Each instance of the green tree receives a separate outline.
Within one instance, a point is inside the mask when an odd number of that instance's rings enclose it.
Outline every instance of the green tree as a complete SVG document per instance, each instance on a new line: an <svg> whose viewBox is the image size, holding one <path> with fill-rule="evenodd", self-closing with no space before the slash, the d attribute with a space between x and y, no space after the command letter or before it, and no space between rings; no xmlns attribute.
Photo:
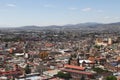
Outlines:
<svg viewBox="0 0 120 80"><path fill-rule="evenodd" d="M93 68L93 71L97 71L95 72L100 73L104 72L104 70L100 68L96 67L98 68Z"/></svg>
<svg viewBox="0 0 120 80"><path fill-rule="evenodd" d="M114 76L110 76L106 77L106 80L116 80L118 79Z"/></svg>
<svg viewBox="0 0 120 80"><path fill-rule="evenodd" d="M31 72L31 70L28 64L25 68L25 72L26 74L30 74Z"/></svg>
<svg viewBox="0 0 120 80"><path fill-rule="evenodd" d="M78 55L74 54L70 56L73 58L76 58L77 56Z"/></svg>
<svg viewBox="0 0 120 80"><path fill-rule="evenodd" d="M59 73L55 76L57 76L61 78L65 78L63 79L69 80L71 77L70 73L69 73L57 72Z"/></svg>

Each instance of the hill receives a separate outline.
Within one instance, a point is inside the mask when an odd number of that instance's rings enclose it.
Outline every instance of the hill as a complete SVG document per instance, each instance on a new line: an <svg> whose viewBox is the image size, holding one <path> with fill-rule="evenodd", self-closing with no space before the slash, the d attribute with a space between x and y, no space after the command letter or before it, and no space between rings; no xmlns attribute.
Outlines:
<svg viewBox="0 0 120 80"><path fill-rule="evenodd" d="M101 23L82 23L73 25L73 24L66 25L60 26L56 25L46 26L33 26L35 25L29 26L25 26L13 28L9 28L11 29L7 28L4 29L8 29L10 30L10 29L19 31L23 30L21 31L27 30L31 31L40 30L80 30L95 31L120 31L120 22L118 22L116 23L103 24Z"/></svg>

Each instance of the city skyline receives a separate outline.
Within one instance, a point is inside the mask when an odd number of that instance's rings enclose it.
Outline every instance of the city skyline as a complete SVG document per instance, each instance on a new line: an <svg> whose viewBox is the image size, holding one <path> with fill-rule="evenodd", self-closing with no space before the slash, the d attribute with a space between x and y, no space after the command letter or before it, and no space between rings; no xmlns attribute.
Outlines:
<svg viewBox="0 0 120 80"><path fill-rule="evenodd" d="M58 25L73 24L89 22L93 22L104 23L118 22L120 21L120 17L119 13L120 13L119 9L120 5L119 6L120 1L118 0L81 0L18 0L1 0L0 3L0 27L5 27L3 26L10 27L16 27L28 25L49 26L47 25Z"/></svg>

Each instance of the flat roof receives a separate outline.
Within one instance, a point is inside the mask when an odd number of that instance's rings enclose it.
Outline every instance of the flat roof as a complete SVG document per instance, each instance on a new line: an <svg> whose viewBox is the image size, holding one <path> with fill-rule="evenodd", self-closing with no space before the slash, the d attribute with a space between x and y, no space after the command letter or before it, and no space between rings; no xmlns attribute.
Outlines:
<svg viewBox="0 0 120 80"><path fill-rule="evenodd" d="M62 71L74 73L87 75L93 75L95 73L89 72L81 71L75 70L65 69L61 69Z"/></svg>
<svg viewBox="0 0 120 80"><path fill-rule="evenodd" d="M69 68L81 70L85 70L85 67L78 66L70 65L67 64L63 66L66 68Z"/></svg>

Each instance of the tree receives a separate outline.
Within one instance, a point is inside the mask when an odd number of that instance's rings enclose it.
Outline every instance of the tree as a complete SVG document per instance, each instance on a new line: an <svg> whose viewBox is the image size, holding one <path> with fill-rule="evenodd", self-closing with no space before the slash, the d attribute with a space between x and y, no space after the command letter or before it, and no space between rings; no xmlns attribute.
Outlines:
<svg viewBox="0 0 120 80"><path fill-rule="evenodd" d="M110 76L106 77L106 80L116 80L118 79L114 76Z"/></svg>
<svg viewBox="0 0 120 80"><path fill-rule="evenodd" d="M61 72L57 72L59 73L55 76L66 79L67 80L69 80L71 77L70 73L66 73L59 71Z"/></svg>
<svg viewBox="0 0 120 80"><path fill-rule="evenodd" d="M71 55L72 58L76 58L78 56L74 53L75 54Z"/></svg>
<svg viewBox="0 0 120 80"><path fill-rule="evenodd" d="M31 70L28 64L25 68L25 72L26 74L30 74L31 72Z"/></svg>
<svg viewBox="0 0 120 80"><path fill-rule="evenodd" d="M104 70L100 68L96 67L98 68L93 68L93 71L97 71L95 72L100 73L104 72Z"/></svg>
<svg viewBox="0 0 120 80"><path fill-rule="evenodd" d="M96 67L98 68L93 68L93 71L97 72L98 74L109 73L111 74L111 72L107 70L105 70L101 68L100 68Z"/></svg>
<svg viewBox="0 0 120 80"><path fill-rule="evenodd" d="M43 59L47 57L48 56L48 52L47 51L44 51L40 52L40 58Z"/></svg>

